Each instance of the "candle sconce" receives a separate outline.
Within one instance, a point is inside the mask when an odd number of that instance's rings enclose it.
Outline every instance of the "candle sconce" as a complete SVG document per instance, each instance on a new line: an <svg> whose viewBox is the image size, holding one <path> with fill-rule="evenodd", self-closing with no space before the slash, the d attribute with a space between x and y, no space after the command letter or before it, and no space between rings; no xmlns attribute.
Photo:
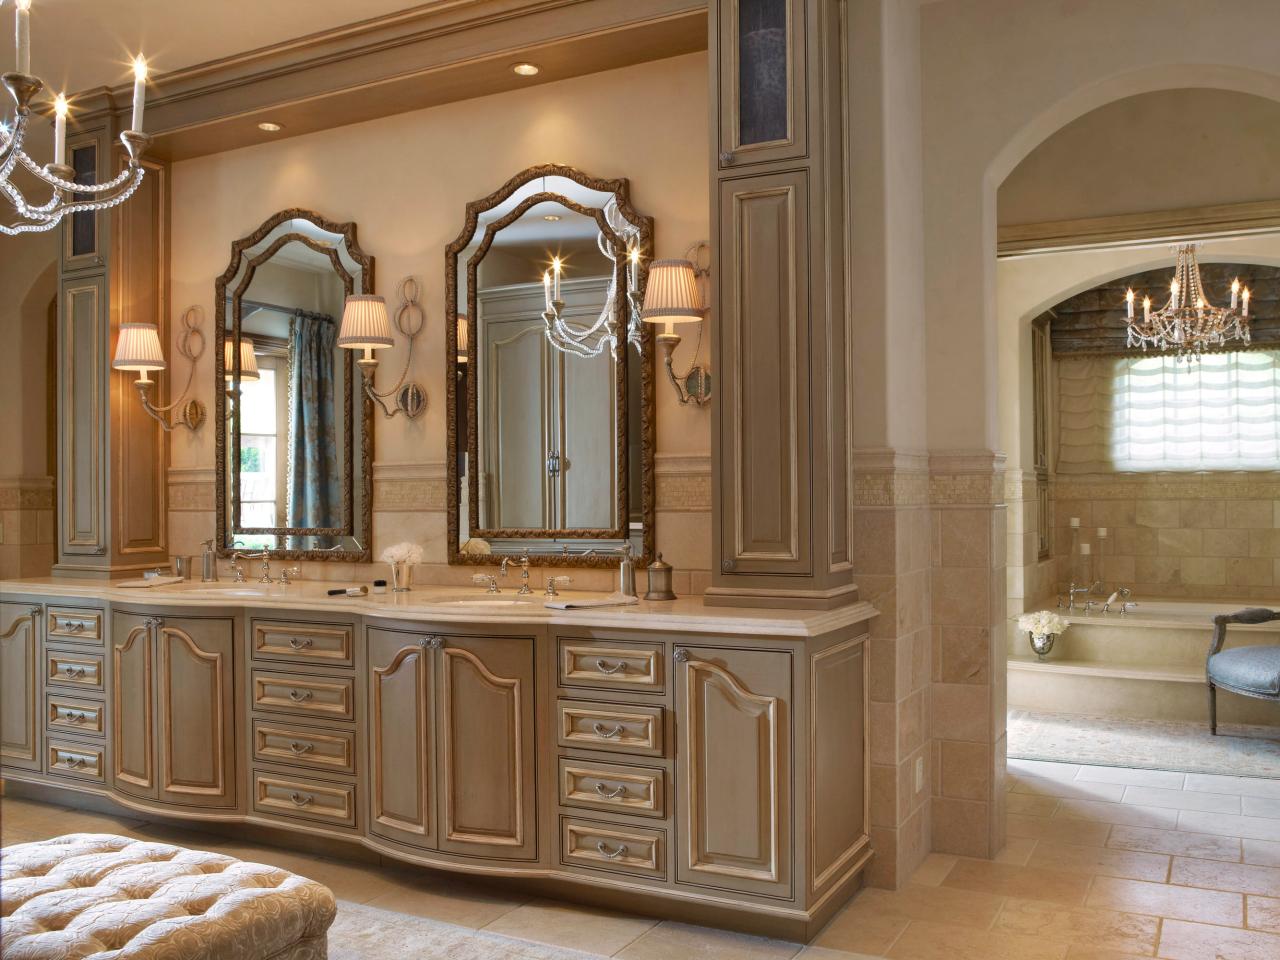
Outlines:
<svg viewBox="0 0 1280 960"><path fill-rule="evenodd" d="M705 405L710 399L712 391L711 373L705 365L698 363L707 313L701 287L710 277L710 245L701 240L687 250L684 259L656 260L650 264L648 281L640 317L644 322L664 324L664 329L656 335L656 341L664 356L664 366L681 404ZM676 373L672 356L683 339L675 330L675 324L698 323L698 339L690 365L684 373Z"/></svg>
<svg viewBox="0 0 1280 960"><path fill-rule="evenodd" d="M365 394L377 404L388 419L404 412L407 419L415 419L427 408L427 392L416 382L406 380L412 362L413 344L425 325L425 314L418 302L419 284L414 277L405 277L399 287L401 303L396 312L395 326L407 341L405 365L394 387L384 392L377 391L373 385L378 362L373 351L395 345L384 297L371 295L356 295L347 298L337 344L341 348L364 351L357 361L361 371ZM394 396L394 408L388 406L385 401Z"/></svg>
<svg viewBox="0 0 1280 960"><path fill-rule="evenodd" d="M167 368L156 323L122 322L112 365L113 369L136 372L140 375L135 383L143 409L169 433L179 425L194 431L205 421L206 409L198 399L186 399L191 389L196 366L205 349L205 338L201 330L201 313L199 307L191 306L182 314L182 329L176 349L189 363L188 379L179 398L166 406L156 406L150 401L151 389L156 383L147 376L152 371L161 371ZM166 414L177 409L177 421L171 422Z"/></svg>

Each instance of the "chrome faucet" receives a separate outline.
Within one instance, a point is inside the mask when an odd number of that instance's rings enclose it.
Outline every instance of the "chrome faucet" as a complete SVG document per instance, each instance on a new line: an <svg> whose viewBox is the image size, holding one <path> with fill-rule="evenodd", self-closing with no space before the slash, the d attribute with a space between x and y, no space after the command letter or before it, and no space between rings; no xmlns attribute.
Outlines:
<svg viewBox="0 0 1280 960"><path fill-rule="evenodd" d="M294 578L300 578L301 574L301 567L296 565L291 567L286 568L281 571L279 583L284 586L288 586Z"/></svg>
<svg viewBox="0 0 1280 960"><path fill-rule="evenodd" d="M530 562L528 554L526 553L519 557L517 561L520 565L521 569L521 585L518 591L518 595L530 595L532 592L529 585L529 576ZM509 557L503 557L500 564L500 574L505 577L507 574L509 566L513 559Z"/></svg>
<svg viewBox="0 0 1280 960"><path fill-rule="evenodd" d="M233 570L237 583L245 582L243 569L237 562L241 560L261 559L262 563L261 568L262 575L258 582L262 584L270 584L274 582L270 576L269 553L265 550L255 553L236 552L233 556Z"/></svg>
<svg viewBox="0 0 1280 960"><path fill-rule="evenodd" d="M1131 596L1131 589L1121 586L1116 589L1108 598L1102 606L1102 612L1105 614L1110 612L1110 608L1117 600L1121 601L1120 612L1123 616L1127 609L1137 605L1124 602Z"/></svg>
<svg viewBox="0 0 1280 960"><path fill-rule="evenodd" d="M1102 582L1099 580L1087 586L1078 586L1073 582L1069 585L1067 610L1075 610L1077 597L1086 597L1102 586Z"/></svg>
<svg viewBox="0 0 1280 960"><path fill-rule="evenodd" d="M564 574L559 576L550 576L546 578L546 587L544 595L547 599L552 599L559 596L557 585L571 583L573 578Z"/></svg>
<svg viewBox="0 0 1280 960"><path fill-rule="evenodd" d="M501 592L497 582L497 577L490 574L475 574L472 578L473 583L478 584L487 584L486 593L493 594L497 594Z"/></svg>

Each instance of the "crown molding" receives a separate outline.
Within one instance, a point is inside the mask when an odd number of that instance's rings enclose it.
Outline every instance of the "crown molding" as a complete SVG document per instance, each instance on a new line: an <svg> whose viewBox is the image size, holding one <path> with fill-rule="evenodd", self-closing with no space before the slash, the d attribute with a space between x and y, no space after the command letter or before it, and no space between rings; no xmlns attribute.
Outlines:
<svg viewBox="0 0 1280 960"><path fill-rule="evenodd" d="M696 0L445 0L159 75L151 81L147 106L147 131L154 139L148 156L161 160L180 160L399 113L706 49L707 43L707 1ZM87 129L124 118L131 105L131 84L82 92L73 98L75 125ZM508 69L513 59L531 59L542 68L536 78L519 78ZM284 125L284 133L270 134L257 130L257 122L268 119Z"/></svg>

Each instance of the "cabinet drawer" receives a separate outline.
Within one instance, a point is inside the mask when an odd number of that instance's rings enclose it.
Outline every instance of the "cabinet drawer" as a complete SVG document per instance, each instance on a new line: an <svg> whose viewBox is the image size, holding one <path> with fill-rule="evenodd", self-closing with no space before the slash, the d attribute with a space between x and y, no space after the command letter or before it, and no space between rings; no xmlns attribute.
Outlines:
<svg viewBox="0 0 1280 960"><path fill-rule="evenodd" d="M254 719L253 726L255 760L289 764L351 775L355 772L354 747L354 734L349 732L321 730Z"/></svg>
<svg viewBox="0 0 1280 960"><path fill-rule="evenodd" d="M105 728L105 705L101 702L68 697L58 693L49 693L46 698L46 728L52 732L61 732L87 736L103 737Z"/></svg>
<svg viewBox="0 0 1280 960"><path fill-rule="evenodd" d="M90 654L57 650L46 650L46 683L99 691L103 690L103 660L101 656Z"/></svg>
<svg viewBox="0 0 1280 960"><path fill-rule="evenodd" d="M47 741L46 772L59 776L103 782L104 774L103 747L98 745L56 740Z"/></svg>
<svg viewBox="0 0 1280 960"><path fill-rule="evenodd" d="M354 785L338 783L324 783L298 778L283 777L259 771L254 771L253 805L255 810L269 815L304 819L353 826L355 821Z"/></svg>
<svg viewBox="0 0 1280 960"><path fill-rule="evenodd" d="M602 809L662 818L665 811L665 771L659 768L633 767L590 761L561 758L559 762L559 779L560 801L561 805Z"/></svg>
<svg viewBox="0 0 1280 960"><path fill-rule="evenodd" d="M102 612L98 610L54 607L50 606L47 610L46 636L51 639L56 638L70 642L78 642L99 646L103 645Z"/></svg>
<svg viewBox="0 0 1280 960"><path fill-rule="evenodd" d="M581 701L561 700L558 704L557 738L560 746L657 756L663 756L662 707L654 707L590 703Z"/></svg>
<svg viewBox="0 0 1280 960"><path fill-rule="evenodd" d="M252 628L252 654L254 658L295 662L347 666L352 665L353 628L349 626L313 623L292 623L276 621L254 620Z"/></svg>
<svg viewBox="0 0 1280 960"><path fill-rule="evenodd" d="M253 671L253 705L256 709L280 711L300 715L321 716L348 720L353 718L353 681L348 678L328 678L303 675Z"/></svg>
<svg viewBox="0 0 1280 960"><path fill-rule="evenodd" d="M569 818L561 818L561 862L568 865L579 865L616 872L658 877L666 877L665 850L665 834L662 830L597 823Z"/></svg>
<svg viewBox="0 0 1280 960"><path fill-rule="evenodd" d="M663 646L658 643L625 643L585 640L573 638L559 638L559 677L561 685L660 693L663 689Z"/></svg>

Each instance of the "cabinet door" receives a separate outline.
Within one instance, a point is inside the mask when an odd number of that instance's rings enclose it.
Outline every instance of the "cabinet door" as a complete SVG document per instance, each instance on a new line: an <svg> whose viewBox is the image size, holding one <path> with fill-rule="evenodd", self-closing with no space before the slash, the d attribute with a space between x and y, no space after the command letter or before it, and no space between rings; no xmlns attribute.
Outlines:
<svg viewBox="0 0 1280 960"><path fill-rule="evenodd" d="M810 439L809 364L802 345L809 343L807 177L802 171L723 181L720 186L721 266L719 304L721 396L717 417L720 445L718 520L723 575L809 576L813 568L810 539Z"/></svg>
<svg viewBox="0 0 1280 960"><path fill-rule="evenodd" d="M113 788L127 794L153 799L157 796L155 769L155 733L153 691L153 651L151 618L115 612L112 619L110 681L109 691L112 738L111 780Z"/></svg>
<svg viewBox="0 0 1280 960"><path fill-rule="evenodd" d="M741 164L802 157L807 151L805 104L806 70L805 52L806 0L720 0L713 4L713 14L717 19L716 38L721 97L719 110L720 168Z"/></svg>
<svg viewBox="0 0 1280 960"><path fill-rule="evenodd" d="M38 676L40 605L4 601L0 606L0 766L37 770L41 768Z"/></svg>
<svg viewBox="0 0 1280 960"><path fill-rule="evenodd" d="M159 717L159 800L206 807L230 807L235 805L234 627L231 619L211 618L171 618L157 625Z"/></svg>
<svg viewBox="0 0 1280 960"><path fill-rule="evenodd" d="M793 893L789 829L791 800L791 655L783 651L681 648L677 651L676 706L680 734L677 803L680 832L676 875L681 882L786 897Z"/></svg>
<svg viewBox="0 0 1280 960"><path fill-rule="evenodd" d="M447 637L441 650L438 707L441 800L441 849L507 859L533 859L536 854L533 688L534 684L534 641L530 638Z"/></svg>
<svg viewBox="0 0 1280 960"><path fill-rule="evenodd" d="M368 750L370 797L369 829L372 834L423 848L434 848L433 793L434 754L432 747L433 726L431 704L434 656L432 638L396 631L371 628L367 630L368 680Z"/></svg>

